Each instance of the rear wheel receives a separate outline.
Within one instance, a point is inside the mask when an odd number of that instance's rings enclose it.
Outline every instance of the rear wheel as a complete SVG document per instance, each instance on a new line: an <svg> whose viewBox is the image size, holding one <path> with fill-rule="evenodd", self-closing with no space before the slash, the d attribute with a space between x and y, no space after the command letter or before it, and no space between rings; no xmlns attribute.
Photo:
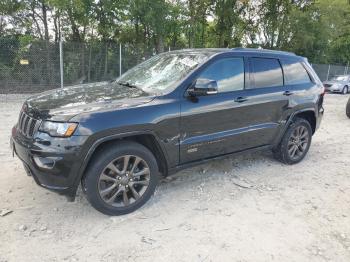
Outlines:
<svg viewBox="0 0 350 262"><path fill-rule="evenodd" d="M295 164L299 162L304 158L308 151L311 144L312 134L312 130L310 124L307 120L300 118L296 118L293 123L289 126L278 147L274 150L274 154L275 158L282 162L286 164Z"/></svg>
<svg viewBox="0 0 350 262"><path fill-rule="evenodd" d="M159 179L159 174L157 162L154 156L146 147L134 142L121 142L108 147L97 155L90 164L84 180L84 184L87 197L92 206L101 212L108 215L120 215L132 212L140 207L147 202L154 192Z"/></svg>

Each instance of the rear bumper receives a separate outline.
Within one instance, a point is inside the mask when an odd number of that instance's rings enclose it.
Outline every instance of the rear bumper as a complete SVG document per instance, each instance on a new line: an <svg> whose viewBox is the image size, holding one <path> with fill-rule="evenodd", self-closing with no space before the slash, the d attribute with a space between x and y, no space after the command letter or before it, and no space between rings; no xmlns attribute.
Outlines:
<svg viewBox="0 0 350 262"><path fill-rule="evenodd" d="M317 130L319 128L323 118L324 113L324 109L322 105L319 109L318 114L316 118L316 125L315 130Z"/></svg>
<svg viewBox="0 0 350 262"><path fill-rule="evenodd" d="M67 196L69 200L74 200L78 184L76 183L82 161L81 147L87 137L79 136L68 138L54 138L50 137L46 134L41 134L30 141L17 132L14 126L10 143L13 151L23 163L26 171L29 176L32 176L36 183L40 186L60 194Z"/></svg>

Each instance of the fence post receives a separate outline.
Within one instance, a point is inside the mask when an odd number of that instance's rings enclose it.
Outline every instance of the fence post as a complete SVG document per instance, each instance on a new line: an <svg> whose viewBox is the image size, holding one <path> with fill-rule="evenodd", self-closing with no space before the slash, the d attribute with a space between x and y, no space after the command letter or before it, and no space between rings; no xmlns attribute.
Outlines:
<svg viewBox="0 0 350 262"><path fill-rule="evenodd" d="M327 81L328 81L330 69L330 63L328 67L327 77Z"/></svg>
<svg viewBox="0 0 350 262"><path fill-rule="evenodd" d="M60 85L62 89L64 87L63 80L63 51L62 40L60 40L59 43L59 47L60 63Z"/></svg>
<svg viewBox="0 0 350 262"><path fill-rule="evenodd" d="M349 61L348 61L344 71L344 75L346 75L348 73Z"/></svg>
<svg viewBox="0 0 350 262"><path fill-rule="evenodd" d="M119 76L121 76L122 70L122 51L121 42L119 45Z"/></svg>

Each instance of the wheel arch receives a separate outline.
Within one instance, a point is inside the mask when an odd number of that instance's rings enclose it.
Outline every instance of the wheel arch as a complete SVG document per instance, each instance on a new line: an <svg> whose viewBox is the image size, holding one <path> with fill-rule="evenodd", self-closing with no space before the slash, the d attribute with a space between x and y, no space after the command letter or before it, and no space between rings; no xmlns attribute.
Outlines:
<svg viewBox="0 0 350 262"><path fill-rule="evenodd" d="M136 142L144 146L150 150L154 155L157 161L158 167L160 172L163 176L167 176L168 172L168 163L166 153L162 148L158 139L152 132L131 132L133 133L128 133L110 136L100 138L93 143L85 157L82 165L79 171L79 174L76 179L75 184L75 188L78 188L80 181L84 178L85 172L92 160L95 155L96 155L108 146L112 146L116 144L121 141L131 141Z"/></svg>
<svg viewBox="0 0 350 262"><path fill-rule="evenodd" d="M314 134L316 130L316 118L315 109L313 108L307 108L299 110L298 110L294 112L287 118L284 126L279 134L276 138L273 143L273 148L276 148L280 142L288 128L293 122L293 120L297 117L303 118L309 122L312 129L312 134Z"/></svg>
<svg viewBox="0 0 350 262"><path fill-rule="evenodd" d="M292 122L296 117L301 118L302 118L308 121L309 122L312 129L312 134L314 134L316 130L316 118L315 111L312 109L307 109L305 110L299 111L294 114L291 118Z"/></svg>

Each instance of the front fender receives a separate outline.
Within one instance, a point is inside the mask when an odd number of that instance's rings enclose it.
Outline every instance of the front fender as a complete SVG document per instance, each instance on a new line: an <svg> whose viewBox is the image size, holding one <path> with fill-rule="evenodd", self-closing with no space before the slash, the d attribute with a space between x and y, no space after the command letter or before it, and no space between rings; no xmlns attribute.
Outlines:
<svg viewBox="0 0 350 262"><path fill-rule="evenodd" d="M116 141L120 139L124 139L130 137L145 135L149 135L153 136L157 143L164 157L165 165L168 166L169 158L167 152L163 146L161 141L153 131L149 130L145 130L141 131L134 131L108 135L104 136L99 136L97 139L96 136L90 137L86 143L83 150L84 154L85 155L83 159L74 183L73 188L76 191L87 167L93 155L98 147L104 143L111 141Z"/></svg>

